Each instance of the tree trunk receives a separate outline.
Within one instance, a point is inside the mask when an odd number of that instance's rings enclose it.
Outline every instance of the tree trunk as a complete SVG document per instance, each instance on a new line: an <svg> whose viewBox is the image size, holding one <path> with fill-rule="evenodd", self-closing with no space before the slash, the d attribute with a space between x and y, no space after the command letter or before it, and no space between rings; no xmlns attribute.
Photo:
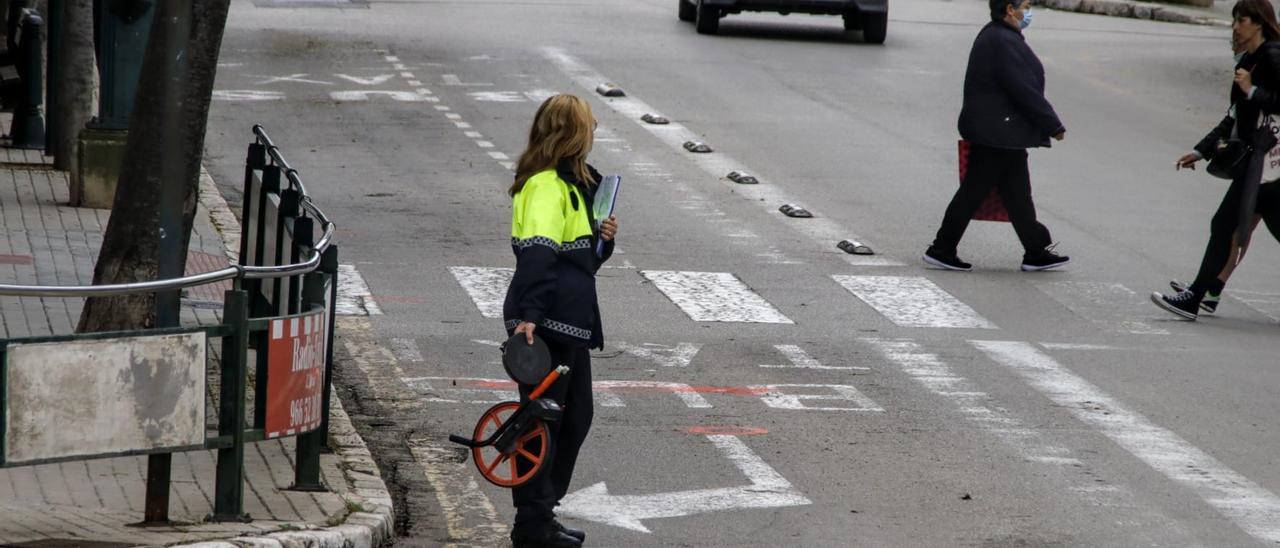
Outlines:
<svg viewBox="0 0 1280 548"><path fill-rule="evenodd" d="M61 0L63 19L60 23L61 35L61 53L59 83L56 89L54 119L48 120L57 130L58 139L53 143L54 168L70 172L74 167L77 140L81 131L97 111L98 91L96 57L93 38L93 0Z"/></svg>
<svg viewBox="0 0 1280 548"><path fill-rule="evenodd" d="M161 238L177 238L181 247L178 272L185 260L197 203L199 170L218 56L230 0L158 1L141 71L142 76L134 102L124 160L111 215L94 273L94 285L156 280L161 270L159 256L166 243ZM156 325L155 293L115 297L96 297L87 299L76 331L83 332L148 328ZM181 212L162 209L162 196L173 189L180 193ZM163 232L162 218L180 213L182 227L177 235ZM164 184L176 185L165 190Z"/></svg>

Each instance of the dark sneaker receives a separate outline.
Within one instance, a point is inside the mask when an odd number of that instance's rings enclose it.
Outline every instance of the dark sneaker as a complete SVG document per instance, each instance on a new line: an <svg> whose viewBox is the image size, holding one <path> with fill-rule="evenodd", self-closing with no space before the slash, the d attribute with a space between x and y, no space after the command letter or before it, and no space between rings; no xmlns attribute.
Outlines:
<svg viewBox="0 0 1280 548"><path fill-rule="evenodd" d="M1193 321L1197 319L1200 300L1192 291L1183 291L1170 296L1166 296L1158 292L1153 292L1151 296L1152 302L1161 308L1185 319Z"/></svg>
<svg viewBox="0 0 1280 548"><path fill-rule="evenodd" d="M1050 246L1037 255L1031 256L1024 256L1021 266L1021 270L1025 272L1050 270L1068 264L1070 260L1068 256L1056 254Z"/></svg>
<svg viewBox="0 0 1280 548"><path fill-rule="evenodd" d="M1207 292L1199 304L1201 310L1210 314L1215 313L1220 300L1220 293ZM1170 287L1179 292L1185 292L1189 291L1189 287L1175 280L1170 282Z"/></svg>
<svg viewBox="0 0 1280 548"><path fill-rule="evenodd" d="M972 265L959 259L956 253L943 253L931 246L926 251L922 258L925 263L942 269L958 271L971 271Z"/></svg>

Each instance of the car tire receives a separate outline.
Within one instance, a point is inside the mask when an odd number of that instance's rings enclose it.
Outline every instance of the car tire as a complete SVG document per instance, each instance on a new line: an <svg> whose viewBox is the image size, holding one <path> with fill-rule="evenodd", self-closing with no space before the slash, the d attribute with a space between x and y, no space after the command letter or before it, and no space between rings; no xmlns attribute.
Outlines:
<svg viewBox="0 0 1280 548"><path fill-rule="evenodd" d="M871 13L862 15L861 19L864 41L872 44L884 44L887 34L887 13Z"/></svg>
<svg viewBox="0 0 1280 548"><path fill-rule="evenodd" d="M687 22L693 22L696 18L696 7L688 0L677 0L678 4L678 16L679 20Z"/></svg>
<svg viewBox="0 0 1280 548"><path fill-rule="evenodd" d="M698 0L696 10L695 25L697 33L702 34L716 34L718 30L720 14L718 9L706 5L702 0Z"/></svg>
<svg viewBox="0 0 1280 548"><path fill-rule="evenodd" d="M848 31L862 30L862 20L860 15L856 13L851 14L845 14L842 16L845 30Z"/></svg>

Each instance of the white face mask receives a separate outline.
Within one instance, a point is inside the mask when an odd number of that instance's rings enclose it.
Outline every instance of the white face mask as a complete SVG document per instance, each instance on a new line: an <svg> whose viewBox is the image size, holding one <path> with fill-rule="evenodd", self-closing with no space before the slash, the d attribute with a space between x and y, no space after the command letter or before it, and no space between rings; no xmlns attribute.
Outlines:
<svg viewBox="0 0 1280 548"><path fill-rule="evenodd" d="M1024 12L1023 18L1020 22L1020 28L1025 29L1031 25L1032 21L1032 11L1029 6Z"/></svg>

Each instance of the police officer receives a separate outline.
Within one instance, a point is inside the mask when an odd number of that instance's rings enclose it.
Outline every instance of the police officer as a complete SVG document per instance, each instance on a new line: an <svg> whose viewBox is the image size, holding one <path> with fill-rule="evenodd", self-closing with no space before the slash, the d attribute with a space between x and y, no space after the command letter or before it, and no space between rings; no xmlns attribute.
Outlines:
<svg viewBox="0 0 1280 548"><path fill-rule="evenodd" d="M1066 131L1053 108L1044 96L1045 82L1044 68L1025 40L1022 31L1031 21L1030 0L989 0L991 20L979 33L972 47L965 76L963 104L958 123L961 137L970 142L969 165L965 179L949 204L935 239L923 256L924 263L944 269L968 271L972 266L958 257L957 248L970 220L992 188L997 189L1008 212L1010 220L1024 249L1022 271L1037 271L1057 268L1067 263L1070 258L1053 253L1048 229L1037 221L1031 191L1026 148L1050 146L1050 137L1062 141Z"/></svg>
<svg viewBox="0 0 1280 548"><path fill-rule="evenodd" d="M515 547L573 547L582 545L586 533L564 526L555 519L554 507L566 495L580 448L587 435L593 415L589 348L603 348L603 338L594 274L611 255L618 226L616 218L602 219L597 230L591 203L601 175L585 162L594 138L596 122L587 102L573 95L556 95L546 100L538 109L530 132L528 146L519 159L514 183L509 192L513 199L512 247L517 259L515 273L505 299L504 314L508 334L523 334L531 345L535 333L549 345L554 365L569 365L570 373L556 382L544 396L556 400L565 411L560 421L547 423L550 432L549 457L539 475L512 490L516 516L511 538ZM597 242L603 240L603 254L596 255ZM527 397L530 387L521 387L522 399Z"/></svg>

